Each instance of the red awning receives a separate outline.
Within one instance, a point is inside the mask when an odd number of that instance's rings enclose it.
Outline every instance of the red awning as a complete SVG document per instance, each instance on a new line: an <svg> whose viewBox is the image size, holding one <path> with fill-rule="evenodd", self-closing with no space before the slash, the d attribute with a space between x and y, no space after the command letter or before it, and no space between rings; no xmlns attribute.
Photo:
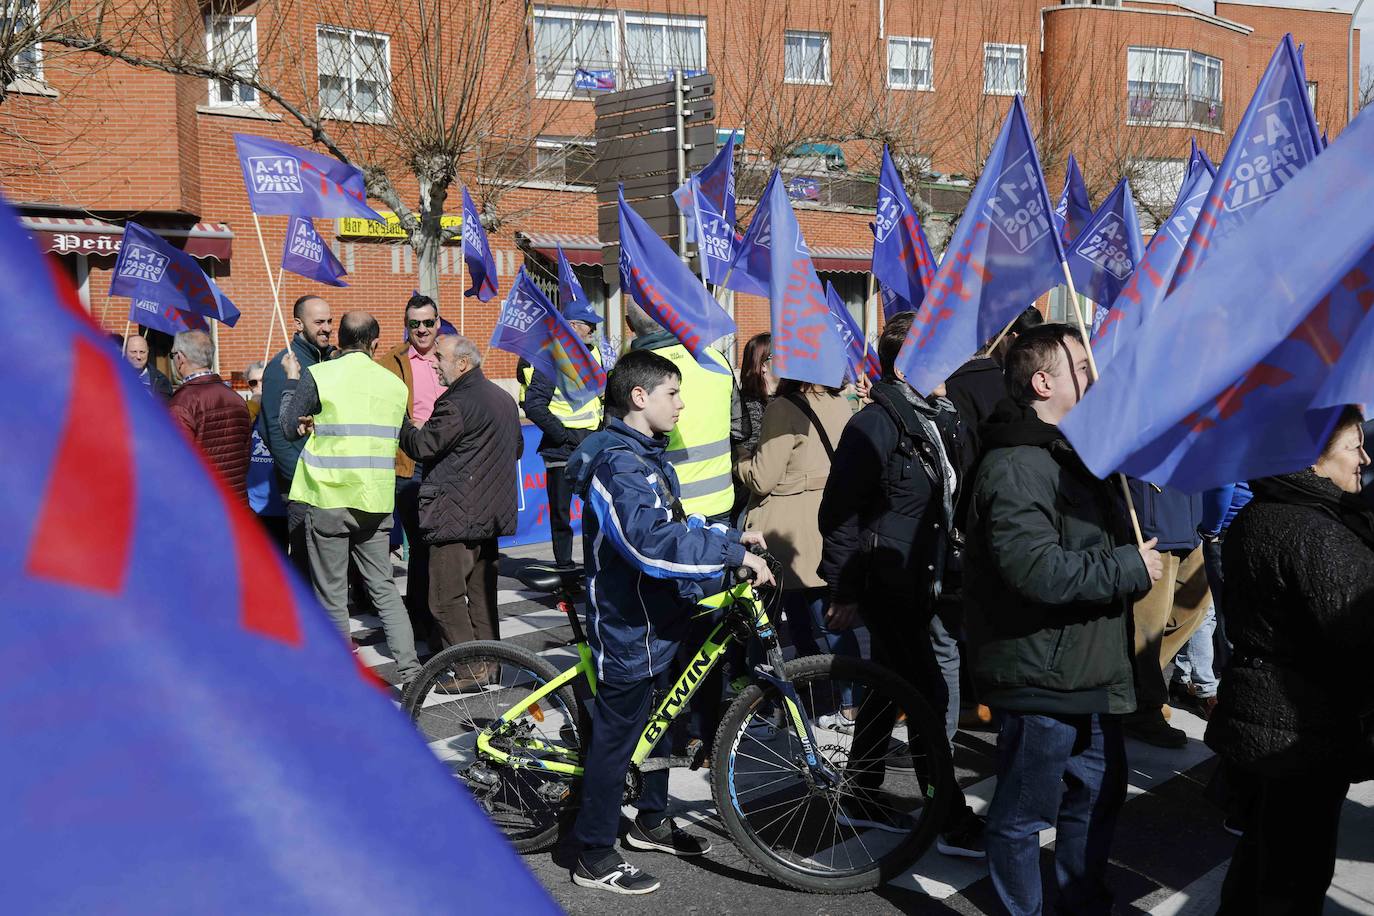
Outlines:
<svg viewBox="0 0 1374 916"><path fill-rule="evenodd" d="M124 230L123 226L91 217L70 217L23 215L20 221L44 252L60 254L82 254L100 256L114 256L118 253ZM151 220L142 225L196 258L217 260L226 263L230 261L234 234L226 224L203 222L188 226L175 226Z"/></svg>
<svg viewBox="0 0 1374 916"><path fill-rule="evenodd" d="M869 273L871 265L871 251L866 249L813 246L811 252L815 269L819 272L838 272Z"/></svg>
<svg viewBox="0 0 1374 916"><path fill-rule="evenodd" d="M602 265L602 244L596 236L546 233L516 233L518 246L538 253L556 263L557 251L560 246L571 265Z"/></svg>

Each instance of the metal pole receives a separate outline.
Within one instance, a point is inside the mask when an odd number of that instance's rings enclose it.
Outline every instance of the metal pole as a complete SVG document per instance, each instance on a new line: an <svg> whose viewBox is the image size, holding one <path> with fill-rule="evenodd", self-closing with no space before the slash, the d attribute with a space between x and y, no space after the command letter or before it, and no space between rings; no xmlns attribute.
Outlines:
<svg viewBox="0 0 1374 916"><path fill-rule="evenodd" d="M1354 68L1353 41L1353 34L1355 27L1355 21L1365 0L1358 0L1352 12L1350 24L1348 28L1347 45L1347 69L1348 73L1347 102L1347 123L1354 119L1354 97L1356 85L1356 74Z"/></svg>
<svg viewBox="0 0 1374 916"><path fill-rule="evenodd" d="M686 169L684 107L682 69L679 67L674 69L674 85L675 107L677 185L681 186L687 179ZM678 220L678 255L686 262L686 218L679 207Z"/></svg>

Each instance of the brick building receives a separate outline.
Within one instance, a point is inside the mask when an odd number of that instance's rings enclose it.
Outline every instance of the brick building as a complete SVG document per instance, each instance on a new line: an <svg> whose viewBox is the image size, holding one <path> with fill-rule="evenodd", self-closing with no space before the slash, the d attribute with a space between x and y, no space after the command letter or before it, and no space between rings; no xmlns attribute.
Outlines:
<svg viewBox="0 0 1374 916"><path fill-rule="evenodd" d="M1221 2L993 0L793 0L614 0L553 4L468 0L467 14L484 9L481 53L507 67L478 73L472 97L515 93L517 100L458 170L496 225L490 233L503 292L521 265L547 281L556 245L564 247L593 300L614 305L614 290L602 282L597 192L591 177L594 91L577 89L579 68L625 89L661 81L675 69L716 74L716 133L742 130L738 168L742 217L774 165L795 181L798 217L821 274L873 322L867 266L876 174L883 141L891 143L911 188L932 210L926 230L939 251L1015 92L1024 92L1050 185L1057 189L1068 152L1077 154L1096 204L1123 173L1131 176L1145 219L1171 204L1192 136L1218 161L1275 45L1287 30L1303 45L1309 88L1321 126L1334 137L1345 124L1347 14ZM273 322L269 275L279 264L285 217L264 217L265 266L233 151L232 134L245 131L308 146L310 135L288 111L247 86L135 67L50 43L22 50L0 117L0 183L42 245L72 277L91 312L111 330L123 331L128 302L106 295L124 219L135 218L194 255L244 312L236 329L219 329L221 363L226 375L263 356ZM294 5L295 17L283 25L272 1L194 4L126 0L145 20L150 4L172 10L212 63L231 57L239 72L273 72L284 100L315 112L359 163L386 163L403 201L417 200L419 184L389 148L395 125L418 108L415 61L437 34L459 53L476 53L474 32L438 20L429 34L410 20L386 19L381 0L318 0ZM350 288L333 290L287 274L280 290L284 308L304 292L321 292L337 310L363 307L379 315L387 344L400 336L402 303L417 284L415 251L383 228L316 220L349 272ZM456 243L439 251L441 311L481 344L490 338L498 303L462 302ZM767 327L767 302L738 295L739 342ZM514 358L492 353L492 375L510 376ZM41 18L46 0L19 0L27 15ZM460 212L455 183L444 212ZM412 5L450 11L462 3Z"/></svg>

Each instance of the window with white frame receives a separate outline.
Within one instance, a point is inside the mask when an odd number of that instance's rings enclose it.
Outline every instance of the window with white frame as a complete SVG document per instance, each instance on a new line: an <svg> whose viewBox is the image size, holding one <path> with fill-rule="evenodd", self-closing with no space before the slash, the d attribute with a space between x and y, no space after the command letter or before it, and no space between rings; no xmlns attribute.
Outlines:
<svg viewBox="0 0 1374 916"><path fill-rule="evenodd" d="M576 71L616 71L619 57L619 33L617 15L611 11L547 8L536 7L533 17L533 39L536 73L536 93L544 97L565 98L588 95L586 91L575 89Z"/></svg>
<svg viewBox="0 0 1374 916"><path fill-rule="evenodd" d="M927 38L897 37L888 38L888 84L891 89L931 90L933 86L933 72L932 61L933 41Z"/></svg>
<svg viewBox="0 0 1374 916"><path fill-rule="evenodd" d="M694 17L626 13L624 33L624 65L626 89L671 80L673 71L681 69L686 77L706 70L706 23L704 18Z"/></svg>
<svg viewBox="0 0 1374 916"><path fill-rule="evenodd" d="M994 95L1010 95L1024 92L1026 80L1026 49L1024 45L1002 44L990 44L984 44L984 93Z"/></svg>
<svg viewBox="0 0 1374 916"><path fill-rule="evenodd" d="M830 68L830 33L786 30L784 34L784 78L786 83L811 84L829 84L831 79Z"/></svg>
<svg viewBox="0 0 1374 916"><path fill-rule="evenodd" d="M355 119L385 119L390 112L390 54L389 35L329 26L318 26L317 31L317 47L320 99L323 114L330 117Z"/></svg>
<svg viewBox="0 0 1374 916"><path fill-rule="evenodd" d="M23 37L36 31L39 23L39 10L37 0L3 0L3 5L0 9L0 34L7 35L12 46L19 45L12 59L16 78L42 81L42 65L41 44L36 41L25 41Z"/></svg>
<svg viewBox="0 0 1374 916"><path fill-rule="evenodd" d="M1127 51L1128 122L1167 125L1192 125L1220 130L1222 123L1222 61L1216 57L1183 49L1131 47Z"/></svg>
<svg viewBox="0 0 1374 916"><path fill-rule="evenodd" d="M250 16L209 16L206 29L207 57L210 66L246 76L254 74L257 69L257 55L255 18ZM253 105L258 102L257 91L249 86L227 79L210 79L209 100L211 106Z"/></svg>
<svg viewBox="0 0 1374 916"><path fill-rule="evenodd" d="M536 139L535 159L536 169L534 177L538 180L567 185L595 185L593 170L595 159L595 144L587 141L550 137L540 137Z"/></svg>

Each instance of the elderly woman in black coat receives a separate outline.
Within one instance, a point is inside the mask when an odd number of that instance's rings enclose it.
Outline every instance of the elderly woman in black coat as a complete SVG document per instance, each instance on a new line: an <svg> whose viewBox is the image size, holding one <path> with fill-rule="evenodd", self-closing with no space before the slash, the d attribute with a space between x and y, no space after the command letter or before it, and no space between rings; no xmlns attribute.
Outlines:
<svg viewBox="0 0 1374 916"><path fill-rule="evenodd" d="M1223 549L1229 635L1236 647L1205 740L1222 757L1228 778L1244 802L1245 831L1233 857L1222 891L1221 914L1319 914L1333 875L1340 810L1352 782L1374 777L1368 733L1374 692L1374 515L1359 497L1362 469L1369 465L1359 411L1348 407L1341 415L1319 459L1310 469L1253 481L1254 499L1233 522Z"/></svg>

